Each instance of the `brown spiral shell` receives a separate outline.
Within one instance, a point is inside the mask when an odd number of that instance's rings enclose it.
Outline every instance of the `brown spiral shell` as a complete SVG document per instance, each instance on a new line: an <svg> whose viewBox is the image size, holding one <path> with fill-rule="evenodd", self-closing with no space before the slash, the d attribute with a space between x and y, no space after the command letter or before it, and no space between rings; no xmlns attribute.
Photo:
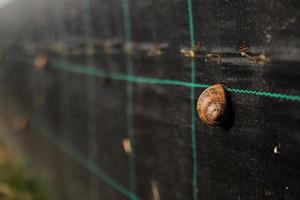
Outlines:
<svg viewBox="0 0 300 200"><path fill-rule="evenodd" d="M225 92L223 85L219 84L217 84L210 87L203 91L201 95L199 97L197 103L197 111L199 116L206 124L211 125L218 125L220 122L225 112L226 104L227 104Z"/></svg>

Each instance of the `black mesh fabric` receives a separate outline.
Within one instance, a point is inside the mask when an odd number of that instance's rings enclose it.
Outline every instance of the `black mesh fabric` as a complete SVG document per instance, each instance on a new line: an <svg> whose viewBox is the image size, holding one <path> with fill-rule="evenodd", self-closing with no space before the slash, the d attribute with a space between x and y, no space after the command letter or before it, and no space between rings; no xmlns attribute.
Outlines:
<svg viewBox="0 0 300 200"><path fill-rule="evenodd" d="M300 113L300 56L300 4L298 0L105 0L14 0L0 7L0 80L1 112L5 116L26 115L31 127L22 134L11 131L10 137L22 144L20 148L29 160L29 165L39 170L44 170L51 180L52 199L67 199L116 200L129 199L152 200L283 200L300 200ZM198 117L196 110L196 99L206 87L221 82L228 88L233 110L233 124L226 129L206 125ZM36 70L33 61L40 52L48 56L49 63L45 70ZM197 43L201 45L194 58L185 57L179 50L192 48ZM126 152L126 144L130 141L131 153ZM247 53L248 57L240 54L241 47ZM162 54L150 55L158 48Z"/></svg>

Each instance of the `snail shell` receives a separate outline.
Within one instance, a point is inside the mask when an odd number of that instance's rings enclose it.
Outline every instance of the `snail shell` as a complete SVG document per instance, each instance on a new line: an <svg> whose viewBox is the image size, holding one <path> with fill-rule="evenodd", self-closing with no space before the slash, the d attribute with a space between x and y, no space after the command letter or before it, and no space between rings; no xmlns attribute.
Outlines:
<svg viewBox="0 0 300 200"><path fill-rule="evenodd" d="M221 84L217 84L210 87L203 91L201 95L199 97L197 103L197 111L199 116L206 124L211 125L218 125L221 121L222 118L225 113L226 104L227 104L225 92L224 88Z"/></svg>

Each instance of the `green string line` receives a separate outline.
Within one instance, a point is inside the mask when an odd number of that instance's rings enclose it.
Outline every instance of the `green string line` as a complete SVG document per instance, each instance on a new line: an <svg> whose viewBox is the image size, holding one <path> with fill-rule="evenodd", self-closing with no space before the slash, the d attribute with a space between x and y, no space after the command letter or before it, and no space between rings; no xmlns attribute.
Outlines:
<svg viewBox="0 0 300 200"><path fill-rule="evenodd" d="M75 63L68 62L63 60L53 60L51 67L57 69L69 71L77 73L81 73L93 76L102 77L108 77L114 80L131 82L143 84L162 85L182 86L187 87L202 88L204 89L212 85L209 84L202 84L187 82L168 79L161 79L129 75L120 73L108 72L98 68L83 65ZM280 99L293 101L300 102L300 96L296 95L291 95L279 93L265 92L260 91L250 90L235 88L226 87L227 90L234 93L246 94L266 97L270 97L276 99Z"/></svg>
<svg viewBox="0 0 300 200"><path fill-rule="evenodd" d="M193 200L197 200L198 183L197 182L198 169L197 156L197 150L196 135L195 114L195 87L190 87L191 93L190 92L191 114L191 128L192 148L192 183L193 189L192 187L193 195ZM192 4L192 0L187 0L188 6L189 25L190 39L190 44L191 48L193 48L195 44L194 25L193 19ZM191 60L191 83L195 85L195 69L196 67L195 60Z"/></svg>
<svg viewBox="0 0 300 200"><path fill-rule="evenodd" d="M89 99L94 100L95 98L95 82L94 77L86 76L86 98L87 116L88 114L87 121L88 143L90 162L92 159L96 159L97 152L98 146L97 148L96 131L96 120L93 114L94 110L93 105L89 103ZM93 60L90 54L93 49L92 33L91 24L91 15L90 17L91 9L90 0L81 0L81 4L83 17L84 39L85 43L85 53L86 59L89 63L93 63ZM99 194L97 188L97 181L93 174L89 174L89 199L94 200L99 199Z"/></svg>
<svg viewBox="0 0 300 200"><path fill-rule="evenodd" d="M289 100L293 101L297 101L300 102L300 96L294 95L290 95L279 93L266 92L251 90L247 90L235 88L227 88L227 90L236 93L247 94L261 96L269 97L273 98Z"/></svg>
<svg viewBox="0 0 300 200"><path fill-rule="evenodd" d="M131 28L130 18L129 9L129 5L128 0L122 0L123 17L124 27L124 31L125 41L129 43L131 43L132 39Z"/></svg>
<svg viewBox="0 0 300 200"><path fill-rule="evenodd" d="M69 142L64 139L59 139L54 136L52 132L48 131L51 130L48 126L41 121L35 118L34 118L30 121L32 121L34 125L32 129L34 133L39 134L46 138L48 141L56 146L66 155L67 155L75 161L79 163L91 172L97 177L101 179L102 181L115 190L123 195L131 198L134 200L139 200L135 193L133 193L126 188L118 182L115 180L109 175L93 161L92 161L76 150Z"/></svg>
<svg viewBox="0 0 300 200"><path fill-rule="evenodd" d="M62 120L61 121L63 125L61 125L62 127L62 131L64 135L68 142L70 142L70 117L69 110L70 112L69 106L68 85L68 74L65 72L61 72L60 75L61 92L60 97L61 95L61 108L60 108ZM59 1L58 10L58 14L59 36L61 40L61 44L62 44L64 49L66 46L65 42L66 36L65 26L64 11L65 11L64 0L60 0L62 1ZM67 160L64 158L63 162L63 166L64 188L64 198L69 199L71 191L70 190L69 185L71 178L71 169L69 168L69 164ZM64 54L62 57L63 60L67 60L67 58Z"/></svg>
<svg viewBox="0 0 300 200"><path fill-rule="evenodd" d="M127 103L127 107L126 111L127 115L127 132L130 142L131 148L131 152L129 155L129 187L131 191L136 192L136 184L135 165L135 146L134 139L133 120L133 86L132 82L127 82L126 89ZM127 65L130 72L130 68L132 68L132 63L131 59L127 59Z"/></svg>
<svg viewBox="0 0 300 200"><path fill-rule="evenodd" d="M132 151L129 155L129 161L128 165L129 171L129 187L131 191L136 192L136 184L135 163L135 147L134 140L133 119L133 87L132 82L127 82L126 87L126 100L127 98L126 105L127 103L126 109L127 129L127 133L131 146ZM131 30L131 26L129 8L129 4L128 0L122 0L123 17L124 31L124 35L126 43L127 47L125 48L131 48L132 39ZM131 56L127 56L126 58L126 62L127 74L133 74L133 64ZM131 200L134 199L130 197Z"/></svg>

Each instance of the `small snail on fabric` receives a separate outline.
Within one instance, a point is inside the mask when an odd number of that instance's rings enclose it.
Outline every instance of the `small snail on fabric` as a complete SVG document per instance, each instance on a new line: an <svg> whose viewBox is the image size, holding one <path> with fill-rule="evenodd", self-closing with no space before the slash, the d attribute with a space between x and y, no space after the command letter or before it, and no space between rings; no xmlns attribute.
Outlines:
<svg viewBox="0 0 300 200"><path fill-rule="evenodd" d="M222 84L217 84L210 87L203 91L201 95L199 97L197 103L197 110L198 114L202 121L209 125L218 125L221 123L222 119L224 116L226 111L227 103L226 97L225 90Z"/></svg>

